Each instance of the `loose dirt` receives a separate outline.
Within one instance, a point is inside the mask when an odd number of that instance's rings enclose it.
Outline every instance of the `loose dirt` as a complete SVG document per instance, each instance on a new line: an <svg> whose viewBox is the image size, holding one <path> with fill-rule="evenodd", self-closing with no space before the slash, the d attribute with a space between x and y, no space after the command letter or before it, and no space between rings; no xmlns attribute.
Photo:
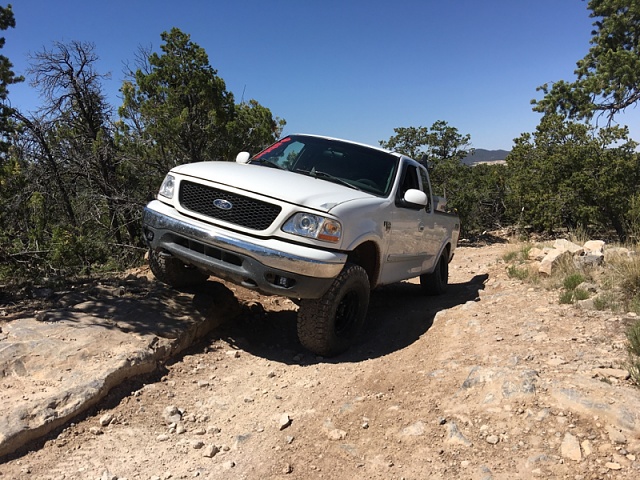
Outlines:
<svg viewBox="0 0 640 480"><path fill-rule="evenodd" d="M633 316L585 310L558 303L558 294L508 278L502 255L512 247L505 243L478 247L460 246L450 267L450 291L442 297L424 297L415 281L382 288L372 294L366 332L352 350L333 359L319 358L303 350L295 334L296 304L285 298L267 297L224 283L243 306L243 315L227 322L154 373L124 382L88 413L0 465L0 479L330 479L334 480L459 478L464 479L564 478L576 479L640 478L640 391L627 379L625 329Z"/></svg>

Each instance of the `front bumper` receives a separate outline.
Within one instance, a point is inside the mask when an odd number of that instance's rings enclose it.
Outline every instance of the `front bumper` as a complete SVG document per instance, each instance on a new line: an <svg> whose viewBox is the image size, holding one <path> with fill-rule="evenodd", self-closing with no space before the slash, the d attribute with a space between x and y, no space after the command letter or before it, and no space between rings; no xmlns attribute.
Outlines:
<svg viewBox="0 0 640 480"><path fill-rule="evenodd" d="M143 228L145 239L151 249L167 253L212 275L230 280L235 283L265 293L297 298L319 298L326 292L345 264L348 255L294 244L275 239L260 239L223 229L183 215L170 206L155 199L146 206L143 213Z"/></svg>

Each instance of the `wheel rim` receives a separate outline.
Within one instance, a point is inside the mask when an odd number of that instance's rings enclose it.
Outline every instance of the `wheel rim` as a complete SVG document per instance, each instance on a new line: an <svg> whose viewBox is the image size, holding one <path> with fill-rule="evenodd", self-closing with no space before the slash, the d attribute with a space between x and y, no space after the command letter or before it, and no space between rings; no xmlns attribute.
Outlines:
<svg viewBox="0 0 640 480"><path fill-rule="evenodd" d="M346 294L340 302L336 310L334 331L337 336L342 337L348 337L357 323L358 314L360 301L359 296L354 290Z"/></svg>

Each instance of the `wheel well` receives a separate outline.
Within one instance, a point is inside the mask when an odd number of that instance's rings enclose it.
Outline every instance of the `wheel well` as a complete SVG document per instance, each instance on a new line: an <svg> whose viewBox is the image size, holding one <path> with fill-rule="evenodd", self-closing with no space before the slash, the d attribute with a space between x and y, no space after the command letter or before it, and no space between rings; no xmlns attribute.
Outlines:
<svg viewBox="0 0 640 480"><path fill-rule="evenodd" d="M348 262L354 263L364 268L368 276L371 289L375 286L379 273L380 267L378 247L374 242L369 241L360 245L354 250L349 253L348 258Z"/></svg>

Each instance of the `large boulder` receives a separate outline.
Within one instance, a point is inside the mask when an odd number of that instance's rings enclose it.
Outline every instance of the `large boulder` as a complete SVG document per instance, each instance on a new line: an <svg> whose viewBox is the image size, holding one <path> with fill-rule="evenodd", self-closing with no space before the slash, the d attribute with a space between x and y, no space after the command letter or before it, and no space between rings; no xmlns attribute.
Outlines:
<svg viewBox="0 0 640 480"><path fill-rule="evenodd" d="M551 275L552 271L564 260L573 258L573 254L568 250L554 249L547 253L541 262L539 267L538 272L545 275Z"/></svg>

